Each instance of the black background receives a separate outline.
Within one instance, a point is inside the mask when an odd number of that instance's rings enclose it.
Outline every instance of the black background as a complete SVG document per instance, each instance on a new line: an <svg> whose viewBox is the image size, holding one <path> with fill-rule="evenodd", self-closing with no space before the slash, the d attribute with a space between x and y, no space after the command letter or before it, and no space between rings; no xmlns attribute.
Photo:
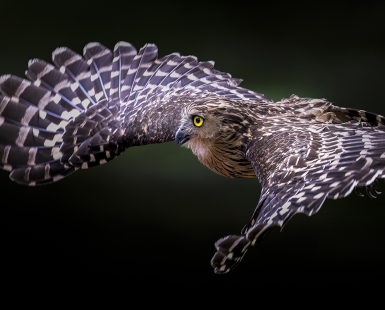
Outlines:
<svg viewBox="0 0 385 310"><path fill-rule="evenodd" d="M102 288L118 282L132 297L138 292L151 293L164 290L170 302L174 295L184 296L184 301L193 300L208 293L216 300L267 300L273 304L284 295L299 301L301 296L322 296L323 301L342 292L357 291L362 298L373 299L375 289L383 289L385 225L385 196L376 199L360 198L354 194L342 200L328 200L317 214L310 217L298 215L291 219L282 231L274 230L259 244L251 249L237 268L227 275L215 275L210 265L215 240L230 234L238 234L249 219L258 200L260 187L256 180L226 179L205 168L190 152L171 143L133 148L106 165L78 172L55 184L32 188L17 185L8 179L8 173L0 170L1 210L1 225L4 230L1 240L2 272L1 281L13 287L26 283L43 282L51 286L99 283ZM33 2L29 4L14 3L1 5L0 74L14 74L23 77L29 58L39 58L50 61L52 51L58 46L67 46L80 54L85 43L97 41L112 49L117 41L129 41L139 49L146 43L157 43L160 57L172 52L197 56L199 60L215 60L217 69L244 79L243 86L262 93L276 101L294 94L305 97L323 97L337 105L385 114L384 84L385 60L385 7L384 2L360 1L343 1L333 5L267 1L255 2L252 6L240 1L214 5L196 2L115 2L100 4L67 1L50 5ZM379 187L385 191L384 181Z"/></svg>

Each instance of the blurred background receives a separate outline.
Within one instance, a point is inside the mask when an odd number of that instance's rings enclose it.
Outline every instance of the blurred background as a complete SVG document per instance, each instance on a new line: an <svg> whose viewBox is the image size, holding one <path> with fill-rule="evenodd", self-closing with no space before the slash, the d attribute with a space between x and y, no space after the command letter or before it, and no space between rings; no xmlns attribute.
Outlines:
<svg viewBox="0 0 385 310"><path fill-rule="evenodd" d="M9 180L7 172L0 171L2 247L2 281L18 283L34 282L37 278L56 285L67 280L79 283L93 282L134 284L137 290L165 288L171 292L184 291L190 299L209 291L211 295L250 290L264 296L279 290L291 295L303 292L320 292L326 296L343 287L349 291L376 288L385 275L384 261L385 225L385 194L375 199L361 198L354 194L342 200L328 200L317 214L310 217L298 215L291 219L282 231L274 230L248 252L240 265L229 274L215 275L210 264L216 240L230 234L237 234L248 221L258 201L261 188L257 180L225 179L201 165L191 152L171 143L132 148L106 165L78 172L55 184L34 188L20 186ZM172 52L197 56L200 61L215 60L215 68L243 79L241 86L254 90L276 100L295 94L304 97L322 97L340 106L358 108L385 115L384 85L385 79L385 2L365 1L341 1L333 6L317 5L305 6L273 1L255 1L251 7L244 2L224 3L220 6L196 2L172 2L160 1L155 3L127 1L122 4L112 2L102 7L87 3L66 1L60 8L31 2L27 4L2 3L2 29L0 43L0 74L13 74L23 77L29 59L37 57L51 62L51 53L56 47L67 46L79 53L88 42L97 41L112 49L117 41L129 41L139 49L146 43L155 43L159 49L159 58ZM379 187L385 191L384 181Z"/></svg>

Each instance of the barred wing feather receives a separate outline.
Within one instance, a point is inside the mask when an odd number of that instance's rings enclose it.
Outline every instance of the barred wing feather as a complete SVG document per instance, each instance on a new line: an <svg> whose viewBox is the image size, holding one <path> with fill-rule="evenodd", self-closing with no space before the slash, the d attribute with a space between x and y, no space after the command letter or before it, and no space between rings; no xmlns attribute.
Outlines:
<svg viewBox="0 0 385 310"><path fill-rule="evenodd" d="M80 168L87 168L105 163L113 159L128 147L135 145L164 142L172 140L176 131L176 117L183 106L183 101L174 100L171 104L170 99L185 94L210 93L214 95L240 100L244 99L269 102L263 95L238 87L240 80L234 79L228 74L213 69L213 62L198 62L195 56L181 56L176 52L157 60L158 50L154 44L147 44L138 51L128 42L118 42L112 52L100 43L93 42L86 45L81 56L67 47L57 48L52 55L53 65L39 59L30 60L26 75L30 81L11 75L0 76L0 168L11 172L10 178L19 183L29 185L41 185L59 180ZM154 113L164 118L156 120L148 116L161 109L164 113ZM146 139L141 139L145 131Z"/></svg>
<svg viewBox="0 0 385 310"><path fill-rule="evenodd" d="M338 125L332 124L325 125L293 124L281 133L270 136L263 141L254 141L250 143L247 155L254 167L257 175L261 176L263 188L259 202L249 223L244 227L239 236L234 235L223 238L215 244L217 251L211 262L217 273L226 273L233 269L241 260L250 246L261 240L266 233L276 227L281 227L293 216L299 212L309 216L318 212L326 198L336 199L346 197L355 189L366 188L369 195L373 197L379 193L376 189L377 179L385 179L385 127L382 119L380 125L364 127L359 123L350 122ZM277 127L271 126L271 131L279 132Z"/></svg>

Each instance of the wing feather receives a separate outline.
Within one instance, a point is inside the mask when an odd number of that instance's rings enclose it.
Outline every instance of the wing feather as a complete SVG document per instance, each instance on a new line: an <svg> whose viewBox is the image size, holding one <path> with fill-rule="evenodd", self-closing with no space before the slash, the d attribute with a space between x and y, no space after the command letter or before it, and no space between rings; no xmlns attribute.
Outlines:
<svg viewBox="0 0 385 310"><path fill-rule="evenodd" d="M350 122L339 125L331 124L326 125L314 124L292 124L287 128L272 126L265 126L265 138L250 142L247 155L263 185L263 188L259 202L250 221L243 229L240 236L229 236L220 240L215 244L217 251L212 260L212 265L217 273L226 273L235 267L241 260L250 246L261 240L266 233L276 227L283 227L287 221L297 213L302 213L309 216L318 212L326 198L336 199L346 197L357 187L373 187L376 183L376 179L385 179L385 126L363 127L359 124ZM375 187L368 192L372 196L377 193Z"/></svg>
<svg viewBox="0 0 385 310"><path fill-rule="evenodd" d="M90 66L91 76L91 81L94 81L95 97L98 101L103 97L107 100L109 99L110 95L109 91L111 87L111 75L113 56L112 52L101 44L96 42L88 43L84 48L84 57L87 61Z"/></svg>
<svg viewBox="0 0 385 310"><path fill-rule="evenodd" d="M33 185L46 184L58 180L80 168L87 168L106 163L114 158L130 146L169 141L173 139L179 122L182 108L189 102L194 102L199 94L230 98L236 100L249 99L258 102L269 102L270 100L250 91L247 98L245 90L237 86L241 81L233 78L228 74L213 69L213 62L199 62L195 56L182 56L177 53L173 53L157 60L158 48L153 44L147 44L138 51L128 42L117 42L113 52L98 42L91 42L84 47L83 56L66 47L57 48L52 54L53 66L40 59L33 59L29 63L26 75L30 81L9 75L0 77L1 102L0 107L0 168L11 172L10 177L18 183Z"/></svg>
<svg viewBox="0 0 385 310"><path fill-rule="evenodd" d="M137 54L133 59L128 70L124 81L121 87L121 97L124 100L131 95L134 91L136 84L140 79L143 74L152 64L156 60L158 53L157 47L153 44L147 44L141 48Z"/></svg>
<svg viewBox="0 0 385 310"><path fill-rule="evenodd" d="M89 69L89 65L85 59L70 49L66 47L62 47L56 49L52 54L52 59L55 64L59 69L59 71L68 75L72 90L79 89L85 96L89 100L82 102L83 106L86 108L91 104L96 104L97 100L95 97L95 91L94 84L91 80L91 72Z"/></svg>
<svg viewBox="0 0 385 310"><path fill-rule="evenodd" d="M112 99L118 99L123 100L123 96L121 90L129 69L134 58L137 54L136 48L129 43L121 41L116 44L114 48L114 55L111 72L110 78L111 80L111 84L110 95Z"/></svg>

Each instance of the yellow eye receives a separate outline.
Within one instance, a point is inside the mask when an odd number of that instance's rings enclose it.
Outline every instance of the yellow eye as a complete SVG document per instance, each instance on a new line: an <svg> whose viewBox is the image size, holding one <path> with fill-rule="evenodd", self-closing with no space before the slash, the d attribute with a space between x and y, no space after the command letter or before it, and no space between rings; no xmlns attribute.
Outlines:
<svg viewBox="0 0 385 310"><path fill-rule="evenodd" d="M205 120L201 117L199 116L194 116L193 119L193 124L197 127L201 127L203 125L204 121Z"/></svg>

